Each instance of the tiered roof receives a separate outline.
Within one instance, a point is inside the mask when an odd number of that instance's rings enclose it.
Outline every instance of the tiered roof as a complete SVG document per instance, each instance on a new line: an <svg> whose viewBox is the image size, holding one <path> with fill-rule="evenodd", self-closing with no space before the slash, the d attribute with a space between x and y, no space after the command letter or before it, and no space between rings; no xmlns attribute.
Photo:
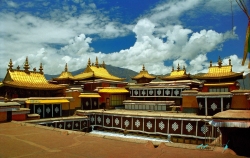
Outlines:
<svg viewBox="0 0 250 158"><path fill-rule="evenodd" d="M218 62L218 66L212 66L212 61L210 61L210 65L208 73L201 75L195 75L192 77L198 79L202 80L206 80L221 79L227 79L234 78L234 80L241 79L243 78L243 74L244 72L237 73L233 72L232 71L231 59L229 59L229 65L222 66L222 61L220 57L219 56Z"/></svg>
<svg viewBox="0 0 250 158"><path fill-rule="evenodd" d="M182 70L181 71L179 64L178 65L177 70L174 70L174 67L172 67L172 70L170 75L168 76L162 77L158 77L162 80L168 81L175 80L186 80L190 79L190 74L186 74L186 69L184 65Z"/></svg>
<svg viewBox="0 0 250 158"><path fill-rule="evenodd" d="M145 70L145 66L143 65L142 69L139 74L131 78L134 80L138 80L142 78L146 78L152 80L154 80L156 77L152 75L149 74L147 70Z"/></svg>
<svg viewBox="0 0 250 158"><path fill-rule="evenodd" d="M124 78L120 78L112 75L109 73L105 67L105 63L103 61L103 64L99 65L98 62L98 58L96 58L96 64L92 63L92 66L89 58L88 63L86 69L81 73L75 76L74 75L74 80L78 80L91 79L104 79L117 81L121 81L125 80Z"/></svg>
<svg viewBox="0 0 250 158"><path fill-rule="evenodd" d="M66 70L62 72L59 77L55 78L52 79L55 80L73 80L74 78L74 76L70 73L72 72L68 72L68 67L66 62L65 69Z"/></svg>
<svg viewBox="0 0 250 158"><path fill-rule="evenodd" d="M27 57L24 66L24 70L20 70L20 68L18 65L17 69L13 69L12 61L11 58L8 66L10 67L7 69L7 73L3 81L3 85L6 86L21 88L28 89L34 89L47 90L51 90L62 89L66 87L62 86L51 84L47 81L45 77L44 77L42 64L40 64L39 72L36 71L36 68L33 69L33 71L29 71L30 66L29 68L28 58Z"/></svg>

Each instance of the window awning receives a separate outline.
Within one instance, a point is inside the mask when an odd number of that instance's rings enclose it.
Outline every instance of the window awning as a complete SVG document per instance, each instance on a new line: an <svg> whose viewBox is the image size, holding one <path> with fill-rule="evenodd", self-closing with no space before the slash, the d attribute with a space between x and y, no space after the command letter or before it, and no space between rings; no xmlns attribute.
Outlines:
<svg viewBox="0 0 250 158"><path fill-rule="evenodd" d="M104 89L99 89L99 91L97 92L102 93L112 93L110 94L119 93L129 93L129 91L127 89L123 88L102 88Z"/></svg>
<svg viewBox="0 0 250 158"><path fill-rule="evenodd" d="M25 103L28 104L57 104L64 103L68 103L70 102L66 99L33 99L31 100L26 100Z"/></svg>
<svg viewBox="0 0 250 158"><path fill-rule="evenodd" d="M82 93L78 96L81 98L100 98L101 96L97 93Z"/></svg>

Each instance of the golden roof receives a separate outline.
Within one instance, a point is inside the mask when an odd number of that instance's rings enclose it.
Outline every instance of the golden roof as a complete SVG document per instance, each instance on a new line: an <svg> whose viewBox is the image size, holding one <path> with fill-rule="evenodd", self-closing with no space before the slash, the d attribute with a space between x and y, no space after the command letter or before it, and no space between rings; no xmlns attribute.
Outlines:
<svg viewBox="0 0 250 158"><path fill-rule="evenodd" d="M104 87L106 88L99 89L98 92L101 93L113 93L111 94L118 93L129 93L129 91L127 89L123 88L118 88Z"/></svg>
<svg viewBox="0 0 250 158"><path fill-rule="evenodd" d="M183 70L181 70L179 64L178 65L177 70L174 70L174 67L172 67L172 70L169 76L162 77L158 77L162 80L167 80L165 81L174 80L178 80L189 79L189 74L186 74L186 70L184 65Z"/></svg>
<svg viewBox="0 0 250 158"><path fill-rule="evenodd" d="M200 79L220 79L227 78L238 77L243 78L243 72L239 73L232 72L232 67L230 58L229 60L229 65L222 66L222 61L219 56L218 65L219 66L212 66L212 62L210 60L210 65L208 73L201 75L194 75L193 78Z"/></svg>
<svg viewBox="0 0 250 158"><path fill-rule="evenodd" d="M17 69L12 69L13 65L12 66L12 62L10 59L9 69L7 69L7 73L3 81L3 84L7 86L14 87L22 88L27 89L39 89L43 90L56 89L63 89L64 87L65 86L61 86L48 83L48 82L44 76L43 74L42 63L40 66L40 72L36 72L36 70L34 67L34 71L29 71L28 59L26 58L25 66L23 67L26 69L22 70L21 71L19 65Z"/></svg>
<svg viewBox="0 0 250 158"><path fill-rule="evenodd" d="M84 98L100 98L101 96L97 93L82 93L77 97Z"/></svg>
<svg viewBox="0 0 250 158"><path fill-rule="evenodd" d="M62 72L59 77L55 78L52 79L55 80L61 80L70 79L74 79L74 76L70 73L72 72L68 72L67 62L65 66L65 71Z"/></svg>
<svg viewBox="0 0 250 158"><path fill-rule="evenodd" d="M81 80L90 78L94 77L93 78L105 79L112 80L121 81L125 80L124 78L120 78L112 75L109 73L105 67L105 66L104 62L102 65L98 65L98 59L96 59L96 64L94 65L95 64L90 65L90 60L89 58L88 64L85 70L81 73L75 76L74 77L75 80Z"/></svg>
<svg viewBox="0 0 250 158"><path fill-rule="evenodd" d="M66 99L29 99L24 102L27 104L57 104L64 103L68 103L70 102Z"/></svg>
<svg viewBox="0 0 250 158"><path fill-rule="evenodd" d="M156 78L156 77L149 74L147 70L146 72L144 65L143 65L142 69L139 74L131 78L134 80L140 79L141 78L145 78L152 79L152 80Z"/></svg>

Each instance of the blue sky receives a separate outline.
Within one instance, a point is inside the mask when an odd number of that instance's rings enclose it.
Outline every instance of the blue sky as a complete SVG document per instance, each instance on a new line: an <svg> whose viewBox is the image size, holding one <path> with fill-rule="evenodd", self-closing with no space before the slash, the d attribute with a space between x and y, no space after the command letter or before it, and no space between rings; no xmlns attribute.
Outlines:
<svg viewBox="0 0 250 158"><path fill-rule="evenodd" d="M98 56L99 62L105 61L106 64L131 69L138 72L142 69L143 64L150 73L158 75L170 73L172 66L176 67L178 63L182 66L186 67L188 73L194 74L202 72L207 72L210 60L217 64L218 56L221 56L224 64L228 64L228 59L232 59L233 71L238 72L242 71L249 73L247 66L248 61L245 66L241 66L247 23L246 15L240 9L235 1L232 1L233 15L232 19L231 4L229 0L150 0L139 1L131 0L56 0L1 0L0 5L0 77L5 77L7 66L10 59L14 62L14 67L22 66L26 57L28 56L31 68L38 67L43 62L45 74L60 74L64 69L65 64L68 63L69 72L85 67L89 57L93 63ZM248 7L250 1L245 1Z"/></svg>

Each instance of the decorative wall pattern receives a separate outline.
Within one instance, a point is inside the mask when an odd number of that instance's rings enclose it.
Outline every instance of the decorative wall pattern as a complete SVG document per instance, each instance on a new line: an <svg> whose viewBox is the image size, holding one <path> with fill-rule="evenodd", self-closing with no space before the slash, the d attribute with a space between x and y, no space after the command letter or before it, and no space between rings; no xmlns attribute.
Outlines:
<svg viewBox="0 0 250 158"><path fill-rule="evenodd" d="M117 115L107 114L93 113L89 114L90 122L90 126L96 126L106 128L111 128L137 132L152 134L170 135L175 136L180 136L196 138L203 139L214 139L220 135L220 131L215 127L211 126L207 123L200 119L171 118L153 117L145 117L131 116ZM209 120L205 120L208 122Z"/></svg>

